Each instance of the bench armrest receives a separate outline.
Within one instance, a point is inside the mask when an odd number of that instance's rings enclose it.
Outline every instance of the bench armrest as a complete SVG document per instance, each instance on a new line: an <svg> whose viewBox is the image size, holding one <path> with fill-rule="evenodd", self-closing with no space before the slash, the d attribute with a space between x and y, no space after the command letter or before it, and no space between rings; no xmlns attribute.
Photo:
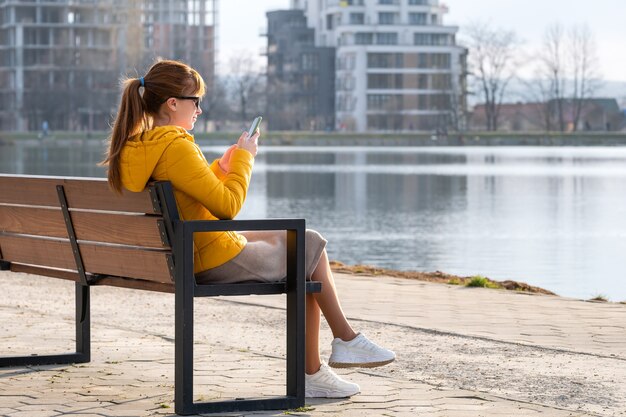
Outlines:
<svg viewBox="0 0 626 417"><path fill-rule="evenodd" d="M194 233L200 232L235 231L260 230L287 230L304 231L305 223L305 219L256 219L254 220L201 220L179 221L184 224L184 228Z"/></svg>

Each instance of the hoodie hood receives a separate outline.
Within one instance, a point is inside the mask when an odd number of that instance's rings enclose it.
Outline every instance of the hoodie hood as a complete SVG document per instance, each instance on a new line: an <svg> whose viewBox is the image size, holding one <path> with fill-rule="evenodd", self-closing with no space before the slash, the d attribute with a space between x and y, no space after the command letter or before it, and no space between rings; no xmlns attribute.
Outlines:
<svg viewBox="0 0 626 417"><path fill-rule="evenodd" d="M172 143L177 140L187 140L194 142L193 138L184 128L173 126L161 126L147 131L143 132L128 139L121 152L120 159L120 166L121 180L124 187L131 191L138 192L142 191L150 180L155 168L163 154Z"/></svg>

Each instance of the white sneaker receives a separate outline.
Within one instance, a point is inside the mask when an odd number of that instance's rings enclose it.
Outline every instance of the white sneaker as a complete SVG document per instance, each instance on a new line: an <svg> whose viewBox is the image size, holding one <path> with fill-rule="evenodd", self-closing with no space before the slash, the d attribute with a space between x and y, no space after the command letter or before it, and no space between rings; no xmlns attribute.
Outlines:
<svg viewBox="0 0 626 417"><path fill-rule="evenodd" d="M347 381L341 378L330 369L327 364L322 363L319 371L312 375L305 374L305 396L309 398L345 398L359 393L360 389L359 385Z"/></svg>
<svg viewBox="0 0 626 417"><path fill-rule="evenodd" d="M353 340L346 342L339 338L335 338L332 343L332 353L329 359L329 366L337 368L360 367L370 368L385 365L394 361L396 356L393 351L380 347L366 338L363 334L359 333Z"/></svg>

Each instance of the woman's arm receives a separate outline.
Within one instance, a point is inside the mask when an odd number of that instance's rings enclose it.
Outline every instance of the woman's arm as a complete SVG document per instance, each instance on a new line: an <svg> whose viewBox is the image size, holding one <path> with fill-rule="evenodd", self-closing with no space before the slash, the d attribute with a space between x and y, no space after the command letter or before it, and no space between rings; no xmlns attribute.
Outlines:
<svg viewBox="0 0 626 417"><path fill-rule="evenodd" d="M167 175L175 188L191 196L205 206L212 214L221 219L233 219L241 209L246 196L250 180L254 158L249 151L242 149L233 149L230 156L230 164L228 173L216 173L215 169L220 170L219 163L215 162L209 166L201 151L197 145L187 140L177 140L168 147L167 154Z"/></svg>

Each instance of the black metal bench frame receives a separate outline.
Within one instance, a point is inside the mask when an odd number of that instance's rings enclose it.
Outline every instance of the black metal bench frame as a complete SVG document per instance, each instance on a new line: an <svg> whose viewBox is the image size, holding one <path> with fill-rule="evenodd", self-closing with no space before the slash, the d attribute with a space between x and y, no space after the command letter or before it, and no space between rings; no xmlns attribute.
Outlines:
<svg viewBox="0 0 626 417"><path fill-rule="evenodd" d="M171 184L167 182L157 182L151 185L150 191L154 204L159 204L168 234L174 238L170 240L173 253L173 271L175 286L175 412L182 415L240 411L291 409L304 406L305 316L306 293L321 292L321 282L305 282L305 219L295 219L188 221L180 220ZM286 322L287 330L286 353L286 396L244 399L209 402L193 402L193 389L194 298L225 295L278 294L286 293ZM193 269L193 234L201 231L287 230L287 277L284 282L201 285L196 284ZM85 275L79 251L74 251L80 281L75 283L76 324L76 352L67 354L0 357L0 367L55 364L84 363L90 361L90 286L98 277ZM71 244L74 249L78 248L62 186L58 186L59 200L65 217ZM3 261L0 253L0 270L10 270L10 262Z"/></svg>

